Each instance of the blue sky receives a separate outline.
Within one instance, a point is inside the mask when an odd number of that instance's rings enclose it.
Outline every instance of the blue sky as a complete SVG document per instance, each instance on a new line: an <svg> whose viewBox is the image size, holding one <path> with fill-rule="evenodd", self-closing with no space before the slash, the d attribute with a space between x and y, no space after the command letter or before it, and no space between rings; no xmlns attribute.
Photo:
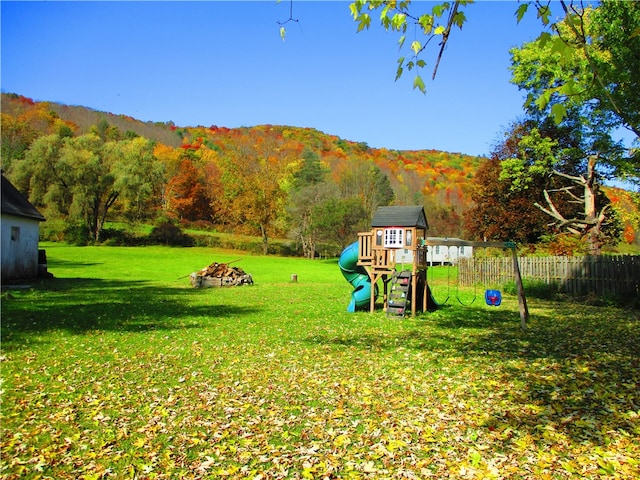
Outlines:
<svg viewBox="0 0 640 480"><path fill-rule="evenodd" d="M425 58L430 66L422 73L428 94L412 89L413 73L408 71L400 81L394 81L398 54L397 35L384 32L378 25L358 34L346 2L293 2L293 17L299 21L288 23L285 42L280 38L278 21L289 19L289 1L251 2L1 2L1 91L16 93L35 99L85 106L101 111L128 115L144 121L172 121L179 126L214 125L232 127L271 124L310 127L350 140L393 149L434 149L486 156L503 130L522 113L522 93L509 83L509 48L534 39L542 28L533 13L518 26L514 14L519 4L514 1L481 1L466 8L468 24L453 33L434 82L430 77L436 50ZM416 6L430 10L433 2L419 2Z"/></svg>

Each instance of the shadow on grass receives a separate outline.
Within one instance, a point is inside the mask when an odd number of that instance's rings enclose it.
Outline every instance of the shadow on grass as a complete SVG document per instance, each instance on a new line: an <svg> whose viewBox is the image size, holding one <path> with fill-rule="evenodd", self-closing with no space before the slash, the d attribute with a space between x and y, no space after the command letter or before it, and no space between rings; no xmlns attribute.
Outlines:
<svg viewBox="0 0 640 480"><path fill-rule="evenodd" d="M582 306L575 304L555 304L550 310L553 314L534 316L527 331L520 331L519 319L512 311L479 307L446 308L436 313L405 320L407 328L391 329L388 334L380 331L309 337L307 342L324 343L365 349L432 351L434 362L446 361L450 358L462 358L466 369L476 370L496 382L486 391L503 398L501 410L489 411L490 417L483 426L490 432L524 432L538 438L545 429L578 444L585 442L606 445L613 433L636 438L640 431L637 416L640 405L640 319L636 312ZM505 450L516 438L506 434L503 440Z"/></svg>
<svg viewBox="0 0 640 480"><path fill-rule="evenodd" d="M76 268L81 269L79 268L91 267L105 264L101 262L80 262L75 260L73 261L62 260L56 259L48 264L49 271L53 268L54 271L58 267L62 267L66 269Z"/></svg>
<svg viewBox="0 0 640 480"><path fill-rule="evenodd" d="M114 281L99 279L74 278L70 279L54 279L39 283L30 291L4 291L2 297L2 350L16 349L25 345L43 341L42 334L56 330L64 330L73 334L82 334L98 330L109 331L134 332L196 328L212 319L253 314L261 309L251 306L203 305L200 298L207 291L187 288L159 286L142 281Z"/></svg>

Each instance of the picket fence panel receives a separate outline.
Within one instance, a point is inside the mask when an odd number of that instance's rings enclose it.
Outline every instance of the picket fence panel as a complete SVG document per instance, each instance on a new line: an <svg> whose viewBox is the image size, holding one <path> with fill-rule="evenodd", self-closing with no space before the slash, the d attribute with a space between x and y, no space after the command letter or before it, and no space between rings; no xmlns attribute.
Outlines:
<svg viewBox="0 0 640 480"><path fill-rule="evenodd" d="M574 295L593 294L599 296L617 296L640 295L640 255L615 255L611 256L582 256L518 257L522 279L540 281L550 285L555 283L560 291ZM512 257L496 258L495 257L460 259L458 273L460 285L485 284L488 288L501 285L514 280L514 269Z"/></svg>

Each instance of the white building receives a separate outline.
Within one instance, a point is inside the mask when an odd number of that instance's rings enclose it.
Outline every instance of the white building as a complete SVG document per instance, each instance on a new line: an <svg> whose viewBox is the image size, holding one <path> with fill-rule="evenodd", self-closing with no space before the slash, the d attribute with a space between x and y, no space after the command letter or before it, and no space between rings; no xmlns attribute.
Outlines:
<svg viewBox="0 0 640 480"><path fill-rule="evenodd" d="M45 221L44 216L2 175L1 180L1 253L1 279L3 284L8 281L37 278L38 274L38 263L39 256L38 247L40 222Z"/></svg>
<svg viewBox="0 0 640 480"><path fill-rule="evenodd" d="M473 247L469 246L455 246L439 245L429 245L427 252L427 263L430 265L452 265L457 263L460 258L471 258L473 255ZM431 243L436 243L440 240L457 241L464 242L464 240L456 238L427 237L427 240Z"/></svg>

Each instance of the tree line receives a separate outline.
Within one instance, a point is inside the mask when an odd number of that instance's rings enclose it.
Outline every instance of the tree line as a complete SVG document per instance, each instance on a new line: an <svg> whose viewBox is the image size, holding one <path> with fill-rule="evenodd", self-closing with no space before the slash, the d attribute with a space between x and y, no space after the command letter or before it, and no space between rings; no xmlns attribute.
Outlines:
<svg viewBox="0 0 640 480"><path fill-rule="evenodd" d="M57 125L58 132L35 137L21 152L4 158L3 167L12 181L47 217L64 219L68 224L84 227L87 242L101 242L105 221L118 219L133 223L167 221L204 225L241 233L261 235L266 253L270 237L289 234L298 242L304 255L312 257L320 240L344 247L357 232L363 229L377 207L391 203L395 197L388 179L370 159L352 163L343 172L331 171L321 162L318 154L296 141L289 141L282 135L268 137L253 129L246 129L224 150L215 145L206 146L201 137L176 149L116 128L101 120L86 133L74 136L68 125ZM13 120L3 113L3 126Z"/></svg>
<svg viewBox="0 0 640 480"><path fill-rule="evenodd" d="M369 221L378 206L407 203L398 200L408 192L393 186L394 170L388 167L386 174L370 156L325 155L302 142L294 141L281 131L268 137L259 129L244 129L225 140L225 145L197 136L176 149L119 129L103 121L80 135L73 135L71 127L58 125L58 133L38 135L12 160L3 164L9 177L49 219L63 219L67 226L81 231L86 242L101 242L106 220L119 220L132 224L173 222L177 224L262 236L263 252L268 249L270 238L290 236L303 256L312 257L319 251L318 243L330 243L340 248L353 241L357 232L369 229ZM517 123L510 135L490 159L483 161L469 181L469 195L474 205L458 214L451 208L433 206L440 202L438 195L424 196L419 189L413 192L424 206L434 235L438 235L434 225L446 236L462 236L475 239L510 240L531 244L552 238L575 251L576 243L557 235L557 229L547 227L548 219L532 200L544 198L544 189L551 187L543 175L524 189L513 189L513 182L505 180L502 165L515 156L527 131L526 126ZM605 231L611 241L618 241L621 222L612 222L610 215ZM599 191L598 204L610 204L610 200ZM403 172L414 171L416 167L408 161ZM3 113L3 127L10 120ZM455 230L464 224L465 231ZM549 129L558 129L550 122Z"/></svg>

